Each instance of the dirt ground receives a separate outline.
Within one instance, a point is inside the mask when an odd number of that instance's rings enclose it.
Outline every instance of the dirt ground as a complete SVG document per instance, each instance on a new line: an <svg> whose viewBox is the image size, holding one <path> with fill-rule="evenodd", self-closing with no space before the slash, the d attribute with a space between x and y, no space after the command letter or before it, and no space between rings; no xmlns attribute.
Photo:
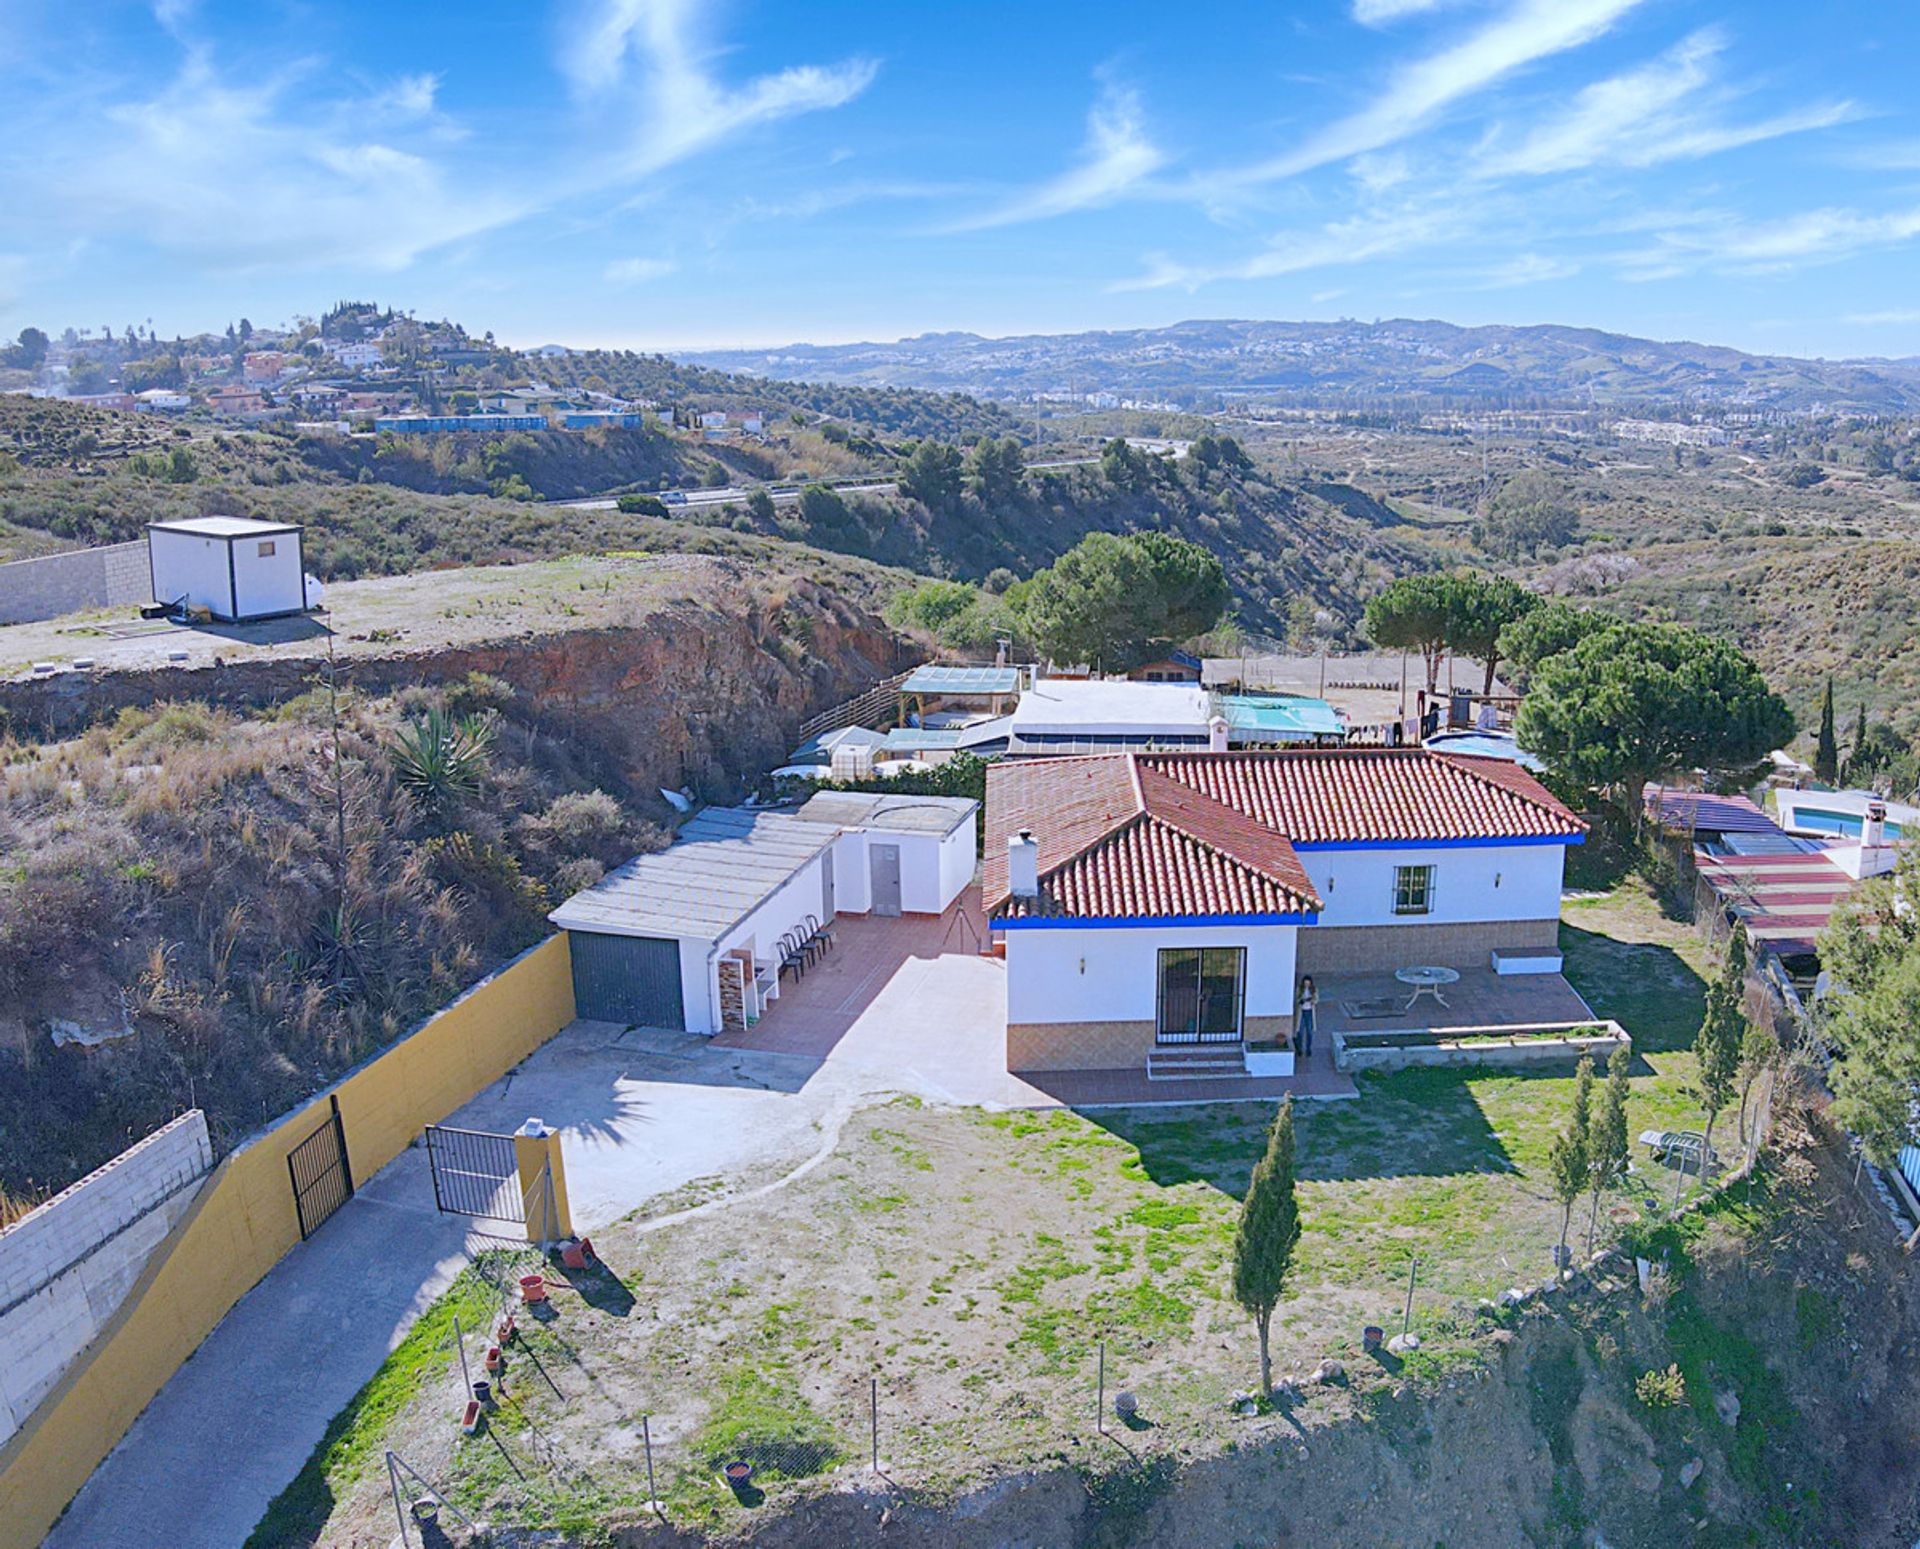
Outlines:
<svg viewBox="0 0 1920 1549"><path fill-rule="evenodd" d="M721 561L695 554L638 557L583 556L513 565L429 571L327 585L325 619L302 617L243 624L190 627L138 619L130 608L104 610L0 628L0 675L25 673L35 662L52 661L66 669L75 657L92 657L102 668L205 667L216 661L326 657L328 620L332 621L336 652L346 657L496 640L522 633L552 633L626 623L678 599L701 596L728 581L731 569Z"/></svg>

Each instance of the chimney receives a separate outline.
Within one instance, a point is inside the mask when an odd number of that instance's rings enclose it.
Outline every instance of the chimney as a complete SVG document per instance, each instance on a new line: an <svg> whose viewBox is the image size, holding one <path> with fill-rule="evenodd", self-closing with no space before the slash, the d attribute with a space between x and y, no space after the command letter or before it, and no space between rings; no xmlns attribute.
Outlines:
<svg viewBox="0 0 1920 1549"><path fill-rule="evenodd" d="M1038 896L1038 845L1031 829L1023 829L1008 839L1008 877L1010 894L1015 897L1034 898Z"/></svg>
<svg viewBox="0 0 1920 1549"><path fill-rule="evenodd" d="M1863 820L1861 841L1863 850L1872 851L1884 847L1886 842L1885 833L1887 811L1885 801L1873 800L1867 803Z"/></svg>
<svg viewBox="0 0 1920 1549"><path fill-rule="evenodd" d="M1229 724L1225 717L1216 714L1208 721L1209 752L1222 753L1228 750Z"/></svg>

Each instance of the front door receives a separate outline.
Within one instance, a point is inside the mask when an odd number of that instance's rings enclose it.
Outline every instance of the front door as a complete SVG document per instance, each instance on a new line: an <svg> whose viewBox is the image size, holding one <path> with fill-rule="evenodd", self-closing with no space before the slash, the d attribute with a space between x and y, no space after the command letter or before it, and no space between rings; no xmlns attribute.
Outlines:
<svg viewBox="0 0 1920 1549"><path fill-rule="evenodd" d="M1166 948L1158 953L1157 1041L1162 1044L1239 1043L1243 1037L1245 949L1236 947Z"/></svg>
<svg viewBox="0 0 1920 1549"><path fill-rule="evenodd" d="M898 917L902 913L900 847L896 844L871 843L869 847L872 911L876 916Z"/></svg>

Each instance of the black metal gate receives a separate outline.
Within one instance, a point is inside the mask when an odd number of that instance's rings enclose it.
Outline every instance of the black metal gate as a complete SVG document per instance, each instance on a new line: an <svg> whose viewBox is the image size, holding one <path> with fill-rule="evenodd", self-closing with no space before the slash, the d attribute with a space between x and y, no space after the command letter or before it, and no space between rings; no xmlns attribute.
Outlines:
<svg viewBox="0 0 1920 1549"><path fill-rule="evenodd" d="M437 1207L442 1212L516 1222L525 1222L525 1202L522 1198L513 1136L432 1125L426 1127L425 1136Z"/></svg>
<svg viewBox="0 0 1920 1549"><path fill-rule="evenodd" d="M288 1156L290 1177L302 1241L306 1239L353 1195L354 1189L337 1095L330 1097L330 1115L316 1130L294 1147Z"/></svg>

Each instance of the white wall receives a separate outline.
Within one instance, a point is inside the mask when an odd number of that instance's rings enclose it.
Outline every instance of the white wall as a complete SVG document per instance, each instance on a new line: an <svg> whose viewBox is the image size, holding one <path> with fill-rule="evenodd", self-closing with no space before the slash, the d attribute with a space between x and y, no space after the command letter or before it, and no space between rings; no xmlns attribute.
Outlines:
<svg viewBox="0 0 1920 1549"><path fill-rule="evenodd" d="M279 533L260 538L237 538L232 543L239 618L298 612L305 607L300 535L296 533ZM258 552L265 543L273 545L273 554L264 556Z"/></svg>
<svg viewBox="0 0 1920 1549"><path fill-rule="evenodd" d="M1442 924L1558 917L1566 846L1560 844L1373 850L1309 850L1299 856L1322 901L1320 926ZM1393 914L1394 874L1399 866L1433 865L1433 912L1423 915Z"/></svg>
<svg viewBox="0 0 1920 1549"><path fill-rule="evenodd" d="M687 945L682 943L683 993L689 1031L719 1032L718 959L737 948L747 947L756 959L772 959L778 964L780 936L790 931L806 935L805 918L810 914L821 924L826 923L823 856L817 854L747 917L717 941L709 953L702 944L702 976L707 990L701 1001L707 1006L707 1026L695 1026L695 1001L686 993Z"/></svg>
<svg viewBox="0 0 1920 1549"><path fill-rule="evenodd" d="M1009 1023L1147 1021L1157 1016L1158 951L1164 947L1239 946L1247 948L1246 1016L1285 1016L1293 1011L1296 925L1259 926L1010 928L1005 931Z"/></svg>
<svg viewBox="0 0 1920 1549"><path fill-rule="evenodd" d="M72 1360L94 1339L120 1305L151 1254L189 1207L213 1161L205 1116L196 1109L171 1122L0 1233L0 1415L0 1443L19 1428Z"/></svg>
<svg viewBox="0 0 1920 1549"><path fill-rule="evenodd" d="M183 599L191 607L204 607L223 619L230 613L231 602L227 544L224 539L200 534L155 530L148 535L155 602L170 604Z"/></svg>
<svg viewBox="0 0 1920 1549"><path fill-rule="evenodd" d="M853 829L842 834L834 846L835 907L839 913L867 913L872 907L869 846L875 843L899 846L901 871L901 907L904 912L942 914L971 880L975 869L976 845L971 821L944 838L936 835Z"/></svg>
<svg viewBox="0 0 1920 1549"><path fill-rule="evenodd" d="M718 980L717 957L709 940L683 938L678 941L684 1024L687 1031L708 1035L721 1031L718 1007Z"/></svg>
<svg viewBox="0 0 1920 1549"><path fill-rule="evenodd" d="M978 865L978 848L975 822L970 819L941 841L939 861L939 908L943 913L972 881Z"/></svg>

